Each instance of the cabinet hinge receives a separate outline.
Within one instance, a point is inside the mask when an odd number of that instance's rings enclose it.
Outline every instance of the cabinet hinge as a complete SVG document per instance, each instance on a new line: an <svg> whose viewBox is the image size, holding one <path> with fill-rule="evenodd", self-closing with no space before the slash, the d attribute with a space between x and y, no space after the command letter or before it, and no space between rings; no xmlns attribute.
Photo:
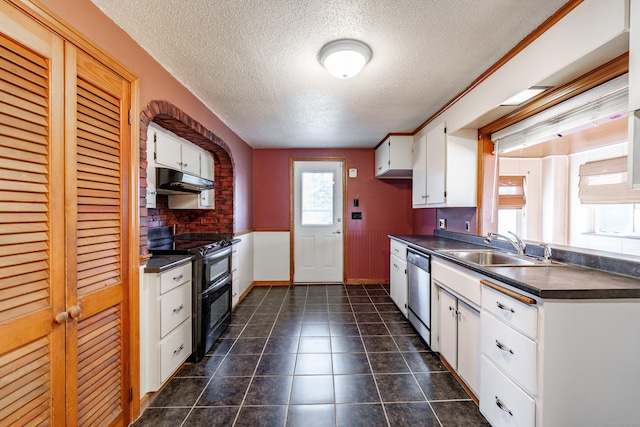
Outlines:
<svg viewBox="0 0 640 427"><path fill-rule="evenodd" d="M447 193L445 190L444 195L445 199L447 197Z"/></svg>
<svg viewBox="0 0 640 427"><path fill-rule="evenodd" d="M132 110L130 109L129 108L128 115L128 124L131 125L132 123L132 117L131 119L132 114Z"/></svg>
<svg viewBox="0 0 640 427"><path fill-rule="evenodd" d="M129 391L129 401L131 402L133 399L133 388L134 387L130 386Z"/></svg>
<svg viewBox="0 0 640 427"><path fill-rule="evenodd" d="M407 269L406 270L405 268L404 273L407 274Z"/></svg>
<svg viewBox="0 0 640 427"><path fill-rule="evenodd" d="M447 130L446 126L444 129L444 133L446 134Z"/></svg>
<svg viewBox="0 0 640 427"><path fill-rule="evenodd" d="M389 166L390 164L390 159L388 162Z"/></svg>
<svg viewBox="0 0 640 427"><path fill-rule="evenodd" d="M157 154L158 153L154 152L154 161L157 160Z"/></svg>
<svg viewBox="0 0 640 427"><path fill-rule="evenodd" d="M153 141L156 142L157 142L157 135L155 132L153 135Z"/></svg>

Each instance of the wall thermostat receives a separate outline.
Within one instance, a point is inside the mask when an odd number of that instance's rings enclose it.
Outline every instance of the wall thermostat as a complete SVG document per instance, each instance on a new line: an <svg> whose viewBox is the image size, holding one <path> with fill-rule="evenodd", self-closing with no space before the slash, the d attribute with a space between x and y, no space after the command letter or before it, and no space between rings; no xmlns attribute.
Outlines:
<svg viewBox="0 0 640 427"><path fill-rule="evenodd" d="M348 170L349 178L356 178L357 176L357 169L355 168L351 168Z"/></svg>

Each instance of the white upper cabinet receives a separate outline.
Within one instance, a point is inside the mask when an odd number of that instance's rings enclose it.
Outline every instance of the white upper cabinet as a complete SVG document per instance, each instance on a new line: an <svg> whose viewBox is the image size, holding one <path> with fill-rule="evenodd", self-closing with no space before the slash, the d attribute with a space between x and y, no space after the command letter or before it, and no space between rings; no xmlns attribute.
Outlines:
<svg viewBox="0 0 640 427"><path fill-rule="evenodd" d="M375 151L375 175L377 178L398 179L412 178L412 168L413 164L412 157L412 147L413 137L409 135L394 135L386 139Z"/></svg>
<svg viewBox="0 0 640 427"><path fill-rule="evenodd" d="M413 148L413 172L412 203L414 208L449 207L474 207L477 203L476 196L477 188L477 130L464 130L457 132L456 136L446 134L445 124L441 123L416 142Z"/></svg>
<svg viewBox="0 0 640 427"><path fill-rule="evenodd" d="M412 203L413 207L422 207L426 202L426 146L426 136L422 136L419 140L414 143L412 153L413 158L412 181Z"/></svg>
<svg viewBox="0 0 640 427"><path fill-rule="evenodd" d="M173 194L168 196L168 205L170 209L212 209L216 206L214 202L215 196L215 189L208 190L204 190L198 194ZM212 154L202 150L202 152L197 152L198 156L198 168L200 172L200 177L214 181L214 160Z"/></svg>
<svg viewBox="0 0 640 427"><path fill-rule="evenodd" d="M153 137L152 141L155 152L155 163L172 169L179 170L195 175L200 176L200 153L196 147L181 141L179 138L168 131L150 125L149 135Z"/></svg>

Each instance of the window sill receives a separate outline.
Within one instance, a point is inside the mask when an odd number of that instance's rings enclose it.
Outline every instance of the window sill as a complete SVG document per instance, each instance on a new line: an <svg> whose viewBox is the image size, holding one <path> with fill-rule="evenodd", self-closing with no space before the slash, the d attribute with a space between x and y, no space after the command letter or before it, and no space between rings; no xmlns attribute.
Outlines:
<svg viewBox="0 0 640 427"><path fill-rule="evenodd" d="M580 234L587 236L592 236L608 238L623 239L636 240L640 240L640 235L636 235L614 234L596 233L594 232L585 232Z"/></svg>

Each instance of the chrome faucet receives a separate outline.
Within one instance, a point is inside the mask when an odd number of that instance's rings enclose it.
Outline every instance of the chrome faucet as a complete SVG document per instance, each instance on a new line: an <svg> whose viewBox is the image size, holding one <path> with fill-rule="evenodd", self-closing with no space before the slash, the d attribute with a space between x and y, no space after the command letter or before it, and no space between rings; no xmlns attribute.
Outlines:
<svg viewBox="0 0 640 427"><path fill-rule="evenodd" d="M551 262L551 258L552 252L551 248L548 244L544 243L540 244L540 245L544 250L544 256L543 260L545 263L549 263Z"/></svg>
<svg viewBox="0 0 640 427"><path fill-rule="evenodd" d="M495 239L501 238L511 243L518 252L519 255L525 255L524 251L527 245L514 233L508 230L508 233L512 235L515 239L515 240L503 235L497 233L489 232L485 238L485 242L488 243Z"/></svg>

